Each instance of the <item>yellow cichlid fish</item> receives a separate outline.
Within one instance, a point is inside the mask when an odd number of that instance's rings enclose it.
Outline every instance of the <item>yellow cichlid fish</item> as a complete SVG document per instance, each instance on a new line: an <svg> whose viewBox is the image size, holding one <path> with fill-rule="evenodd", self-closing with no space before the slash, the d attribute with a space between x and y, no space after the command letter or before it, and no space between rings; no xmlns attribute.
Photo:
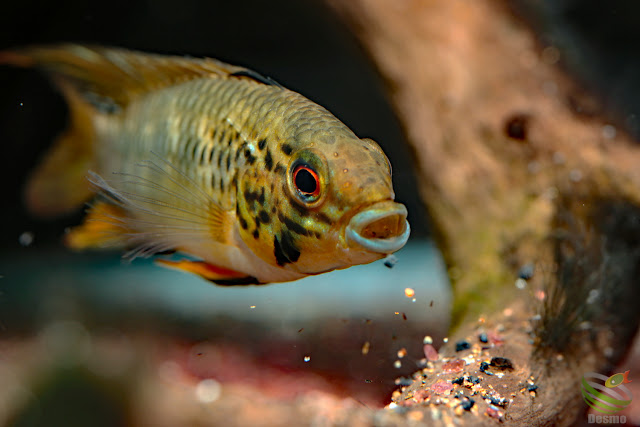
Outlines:
<svg viewBox="0 0 640 427"><path fill-rule="evenodd" d="M377 260L404 247L410 232L405 206L395 202L389 161L378 145L370 139L361 139L324 108L251 70L213 60L154 55L118 49L72 45L64 45L0 52L0 64L35 67L47 72L69 103L71 123L28 182L26 200L31 210L42 215L57 215L77 207L98 193L83 224L70 231L66 242L75 249L118 246L129 248L128 257L145 256L177 250L200 260L159 260L161 264L197 274L219 285L278 283ZM84 183L88 175L93 187Z"/></svg>

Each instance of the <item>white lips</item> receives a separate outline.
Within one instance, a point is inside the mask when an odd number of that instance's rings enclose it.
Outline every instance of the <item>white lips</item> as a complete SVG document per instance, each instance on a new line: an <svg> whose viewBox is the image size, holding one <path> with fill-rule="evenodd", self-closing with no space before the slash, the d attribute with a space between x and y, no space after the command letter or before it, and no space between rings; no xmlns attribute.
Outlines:
<svg viewBox="0 0 640 427"><path fill-rule="evenodd" d="M407 211L404 205L388 200L373 205L352 217L346 229L346 236L347 240L351 245L355 245L369 251L386 254L395 252L405 245L410 235L410 226L406 219ZM398 221L397 226L399 233L388 237L381 238L365 236L363 234L369 226L383 219L388 219L393 223L394 219ZM400 221L404 221L403 225Z"/></svg>

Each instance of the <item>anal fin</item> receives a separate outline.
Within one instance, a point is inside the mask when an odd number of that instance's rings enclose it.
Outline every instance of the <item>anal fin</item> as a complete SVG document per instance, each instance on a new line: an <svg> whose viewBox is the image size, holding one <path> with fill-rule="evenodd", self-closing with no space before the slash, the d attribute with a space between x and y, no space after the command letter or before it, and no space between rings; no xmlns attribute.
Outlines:
<svg viewBox="0 0 640 427"><path fill-rule="evenodd" d="M183 260L176 261L163 259L157 259L156 263L164 267L178 270L198 275L199 276L218 285L224 286L247 285L259 284L258 280L254 277L236 271L213 265L203 261Z"/></svg>
<svg viewBox="0 0 640 427"><path fill-rule="evenodd" d="M73 228L65 235L65 242L70 248L78 250L93 248L99 248L121 246L125 241L125 234L129 231L123 219L124 217L123 209L115 205L105 202L96 202L89 211L82 224Z"/></svg>

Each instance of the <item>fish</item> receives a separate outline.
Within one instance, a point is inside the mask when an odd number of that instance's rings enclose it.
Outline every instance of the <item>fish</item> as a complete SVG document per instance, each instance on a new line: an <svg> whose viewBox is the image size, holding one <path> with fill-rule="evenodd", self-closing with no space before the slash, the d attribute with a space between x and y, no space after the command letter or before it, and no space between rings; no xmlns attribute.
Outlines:
<svg viewBox="0 0 640 427"><path fill-rule="evenodd" d="M381 147L371 139L361 138L326 109L258 72L212 59L162 55L117 48L74 44L23 47L0 52L0 64L40 69L62 93L68 105L70 122L26 183L25 198L29 211L44 217L58 216L90 203L84 221L66 234L65 242L73 249L123 248L125 258L154 257L161 266L192 273L221 286L285 282L381 259L403 247L411 234L405 205L395 201L391 165Z"/></svg>
<svg viewBox="0 0 640 427"><path fill-rule="evenodd" d="M632 381L628 379L628 376L630 371L626 371L623 373L618 373L613 375L606 379L605 384L606 388L614 388L619 386L622 384L624 384L632 382Z"/></svg>

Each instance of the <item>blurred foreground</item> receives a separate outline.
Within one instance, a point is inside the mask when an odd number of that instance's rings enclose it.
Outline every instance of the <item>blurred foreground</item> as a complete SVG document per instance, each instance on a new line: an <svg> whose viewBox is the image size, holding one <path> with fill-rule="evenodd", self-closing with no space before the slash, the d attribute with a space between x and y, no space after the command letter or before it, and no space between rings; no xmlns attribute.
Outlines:
<svg viewBox="0 0 640 427"><path fill-rule="evenodd" d="M373 409L386 404L399 376L411 374L421 362L423 337L430 334L439 344L448 326L450 293L444 268L436 250L429 242L412 242L398 254L399 263L392 269L385 268L382 261L293 282L259 287L217 288L196 277L156 267L148 260L123 265L117 255L94 255L46 252L29 247L0 259L0 323L4 331L0 343L0 379L0 425L199 425L236 424L280 425L347 416L351 422L368 420Z"/></svg>

